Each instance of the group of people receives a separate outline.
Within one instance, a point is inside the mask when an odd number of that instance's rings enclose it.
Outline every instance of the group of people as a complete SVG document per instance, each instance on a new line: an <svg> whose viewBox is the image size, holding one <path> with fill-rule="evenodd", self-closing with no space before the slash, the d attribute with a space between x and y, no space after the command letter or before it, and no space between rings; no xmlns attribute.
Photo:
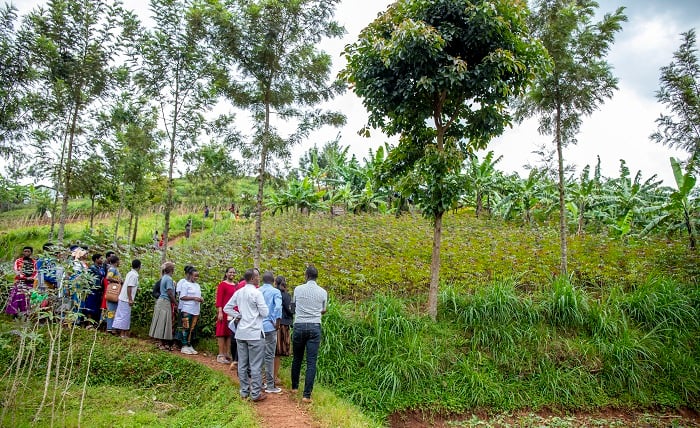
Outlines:
<svg viewBox="0 0 700 428"><path fill-rule="evenodd" d="M305 353L307 365L302 401L310 402L315 378L317 357L321 339L321 316L327 310L327 292L316 283L319 271L310 265L306 270L306 283L296 288L293 297L288 292L285 278L268 271L261 274L257 268L246 269L240 282L236 280L237 271L232 266L226 269L222 281L217 285L215 306L217 310L215 329L218 347L217 363L230 364L231 369L237 369L240 385L240 396L256 402L266 399L268 393L281 393L278 376L281 357L293 354L292 373L292 391L298 390L302 363ZM195 328L198 322L202 301L201 287L197 282L199 274L196 268L188 265L184 269L185 277L176 284L172 278L175 267L171 261L162 265L162 276L157 285L157 299L149 332L150 337L159 340L158 349L171 351L174 343L181 345L180 352L187 354L198 354L192 345Z"/></svg>
<svg viewBox="0 0 700 428"><path fill-rule="evenodd" d="M119 271L120 259L114 252L109 251L104 255L97 253L92 256L93 263L89 268L85 260L88 254L88 247L76 245L69 246L67 253L51 243L47 243L42 246L43 252L37 259L33 257L34 249L30 246L25 246L20 257L14 263L15 280L8 297L5 312L16 317L37 316L41 321L55 317L63 321L69 320L74 323L92 327L105 326L107 332L126 337L130 329L130 314L138 284L138 272L141 266L140 260L136 259L131 262L132 269L123 280ZM112 295L106 292L111 286L118 290Z"/></svg>
<svg viewBox="0 0 700 428"><path fill-rule="evenodd" d="M240 282L236 280L237 271L232 266L226 269L223 280L217 285L215 306L217 310L215 333L218 346L217 362L227 364L239 374L241 397L257 402L265 399L267 393L280 393L278 373L282 356L293 355L291 375L293 392L298 391L302 361L306 353L306 373L302 401L310 402L315 378L317 357L321 340L321 317L327 308L327 292L316 283L318 272L314 266L308 266L305 273L306 283L295 288L293 296L288 292L285 278L268 271L261 274L257 268L246 269ZM93 266L86 265L87 247L76 245L70 247L70 260L66 262L64 253L48 242L43 247L44 252L37 260L33 256L33 247L26 246L14 264L15 280L9 294L5 312L14 316L58 314L63 319L73 313L72 321L95 327L104 325L107 332L125 338L129 336L131 325L131 311L139 286L140 259L132 259L130 271L123 278L120 271L120 258L111 250L104 255L97 253L92 256ZM188 264L184 269L184 277L176 284L173 279L175 264L167 261L161 268L161 275L152 292L156 298L149 335L158 341L159 349L170 351L177 343L182 354L197 354L193 342L203 300L197 268Z"/></svg>

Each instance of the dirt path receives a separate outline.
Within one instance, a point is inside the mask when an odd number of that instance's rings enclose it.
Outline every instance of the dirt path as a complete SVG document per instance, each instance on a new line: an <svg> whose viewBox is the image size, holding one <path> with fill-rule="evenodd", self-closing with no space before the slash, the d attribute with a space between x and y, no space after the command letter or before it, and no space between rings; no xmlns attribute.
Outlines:
<svg viewBox="0 0 700 428"><path fill-rule="evenodd" d="M282 385L278 385L284 390L281 394L267 394L267 399L261 402L252 404L256 410L259 417L262 422L261 426L267 427L296 428L321 427L318 423L312 419L307 409L308 405L301 403L301 395L293 396L288 388ZM229 364L216 363L216 356L201 352L196 355L186 355L178 352L177 354L184 358L193 360L210 368L225 374L230 378L235 385L238 385L238 377L236 371L229 369Z"/></svg>

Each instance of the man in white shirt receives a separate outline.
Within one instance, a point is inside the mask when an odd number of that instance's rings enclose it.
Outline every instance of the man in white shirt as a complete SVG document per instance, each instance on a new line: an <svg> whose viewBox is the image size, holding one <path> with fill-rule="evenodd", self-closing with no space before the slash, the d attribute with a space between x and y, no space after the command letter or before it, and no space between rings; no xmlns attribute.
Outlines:
<svg viewBox="0 0 700 428"><path fill-rule="evenodd" d="M132 270L128 272L125 278L119 294L117 308L114 315L114 320L112 325L113 329L121 332L120 337L125 338L129 335L131 315L131 309L134 303L135 296L138 288L138 272L141 266L141 261L135 258L132 262Z"/></svg>
<svg viewBox="0 0 700 428"><path fill-rule="evenodd" d="M259 282L259 275L255 269L247 269L244 274L245 286L234 293L234 294L224 307L224 312L238 321L235 336L238 352L238 374L240 385L240 394L242 398L249 398L255 402L261 401L267 398L265 393L261 391L262 385L262 365L264 360L265 346L263 327L263 319L268 316L269 312L262 293L256 287Z"/></svg>

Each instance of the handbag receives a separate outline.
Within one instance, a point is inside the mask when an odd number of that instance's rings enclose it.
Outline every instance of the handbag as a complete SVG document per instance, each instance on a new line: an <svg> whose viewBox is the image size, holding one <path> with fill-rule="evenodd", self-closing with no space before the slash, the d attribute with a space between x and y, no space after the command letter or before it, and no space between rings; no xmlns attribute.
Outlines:
<svg viewBox="0 0 700 428"><path fill-rule="evenodd" d="M110 282L106 284L105 298L108 302L117 303L119 300L119 296L121 291L122 283L116 283Z"/></svg>

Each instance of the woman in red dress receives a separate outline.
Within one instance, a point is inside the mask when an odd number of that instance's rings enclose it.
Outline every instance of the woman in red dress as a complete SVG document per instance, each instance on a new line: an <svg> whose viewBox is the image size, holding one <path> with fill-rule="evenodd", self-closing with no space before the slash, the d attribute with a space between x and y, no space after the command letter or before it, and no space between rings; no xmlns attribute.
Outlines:
<svg viewBox="0 0 700 428"><path fill-rule="evenodd" d="M223 280L218 284L216 294L217 321L215 327L215 336L217 337L218 351L217 362L229 365L232 361L232 355L230 354L231 342L231 332L228 326L229 321L228 316L223 312L223 308L233 295L237 288L237 284L235 280L236 271L234 267L229 267L226 271Z"/></svg>

